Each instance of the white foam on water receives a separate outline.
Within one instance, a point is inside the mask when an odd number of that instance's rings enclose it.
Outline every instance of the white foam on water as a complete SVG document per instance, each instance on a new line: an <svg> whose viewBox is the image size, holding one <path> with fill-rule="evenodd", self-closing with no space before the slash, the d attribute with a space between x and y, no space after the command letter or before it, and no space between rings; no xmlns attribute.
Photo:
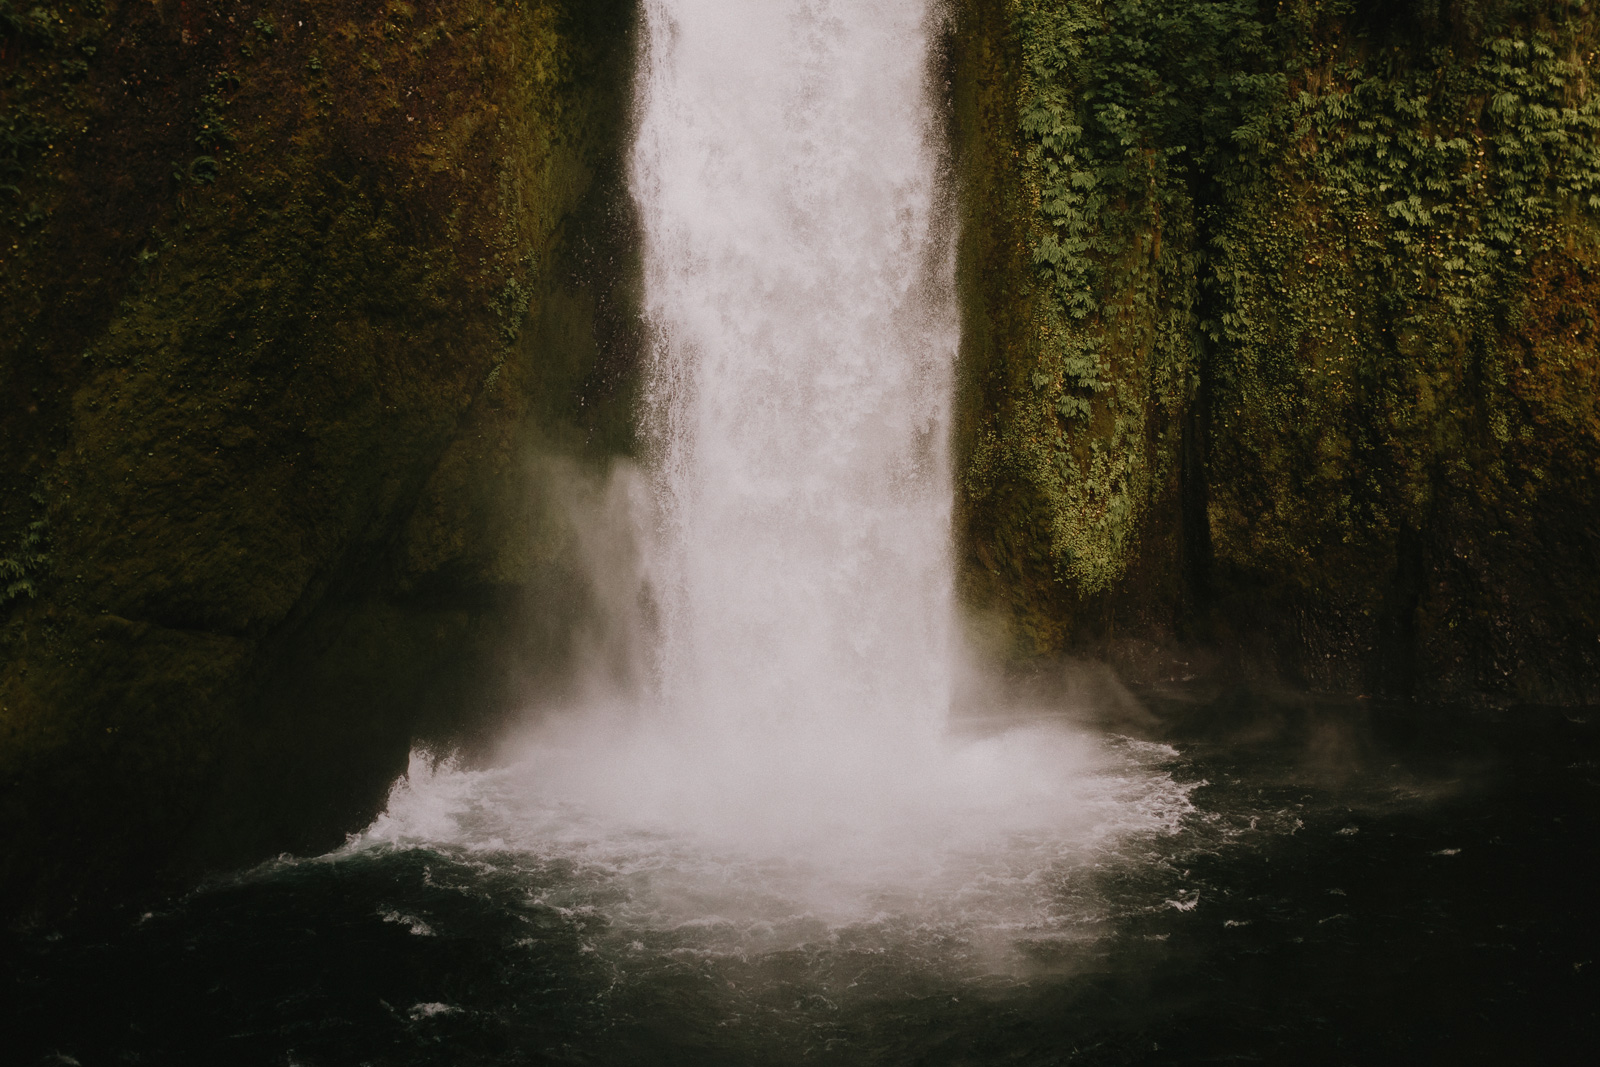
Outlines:
<svg viewBox="0 0 1600 1067"><path fill-rule="evenodd" d="M1190 785L1173 779L1163 749L1115 737L1091 742L1065 733L1078 745L1071 776L1049 761L1061 784L1048 805L1028 813L1001 803L952 803L889 826L881 812L863 811L868 827L848 835L776 841L751 836L742 820L710 832L658 817L633 818L627 804L605 804L602 782L589 792L541 782L528 763L472 771L416 753L408 775L394 785L385 812L341 851L347 855L377 849L435 848L487 866L538 869L547 882L551 863L566 865L553 882L560 893L577 886L607 890L601 909L625 947L641 930L688 932L694 944L712 953L792 946L847 927L908 921L930 929L988 930L1005 937L1060 935L1102 917L1086 872L1143 860L1191 814ZM1025 774L1042 769L1020 758L1023 749L1040 743L1039 732L1017 732L994 739L1008 744L986 753Z"/></svg>

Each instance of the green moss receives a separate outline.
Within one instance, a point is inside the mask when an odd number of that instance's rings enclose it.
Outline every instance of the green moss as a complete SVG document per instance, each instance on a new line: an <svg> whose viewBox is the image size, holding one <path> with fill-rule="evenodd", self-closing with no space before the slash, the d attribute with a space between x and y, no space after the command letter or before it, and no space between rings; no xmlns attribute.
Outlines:
<svg viewBox="0 0 1600 1067"><path fill-rule="evenodd" d="M969 363L974 332L1002 323L982 384L972 383L964 400L972 436L962 485L969 537L979 569L973 599L1007 601L1028 648L1043 652L1107 627L1121 602L1137 613L1169 611L1174 597L1129 569L1172 548L1183 421L1197 384L1196 162L1202 125L1219 122L1214 101L1193 101L1196 86L1251 44L1239 31L1244 5L1061 2L980 4L968 30L977 93L1005 97L985 103L1013 132L996 137L993 124L972 125L965 134L968 159L990 158L986 174L967 176L969 200L979 203L998 195L1007 206L1009 237L966 258ZM987 221L968 216L969 248L976 239ZM1241 82L1242 96L1266 91Z"/></svg>
<svg viewBox="0 0 1600 1067"><path fill-rule="evenodd" d="M1212 280L1222 312L1213 325L1212 539L1235 599L1269 595L1325 632L1343 630L1345 660L1367 660L1345 684L1389 684L1452 693L1521 691L1528 696L1580 697L1591 628L1550 585L1556 573L1576 577L1588 536L1556 522L1521 545L1550 572L1527 583L1527 562L1503 550L1468 587L1439 588L1462 543L1504 539L1514 515L1533 522L1530 477L1561 511L1589 495L1584 478L1554 484L1515 442L1550 439L1536 412L1548 369L1528 366L1526 348L1543 330L1530 321L1533 271L1588 272L1600 167L1597 102L1587 91L1593 21L1555 5L1484 30L1467 51L1441 45L1421 56L1353 49L1324 33L1309 40L1293 90L1271 116L1273 139L1290 147L1229 188L1228 217L1213 237ZM1593 432L1570 422L1559 448L1593 456ZM1535 653L1530 632L1548 626L1568 634ZM1384 649L1391 641L1415 646L1400 662ZM1311 676L1335 684L1346 664ZM1488 628L1468 621L1485 614L1503 616Z"/></svg>
<svg viewBox="0 0 1600 1067"><path fill-rule="evenodd" d="M968 172L969 199L1002 198L1012 237L968 253L968 361L986 372L967 392L965 505L971 600L1011 616L1016 648L1046 652L1131 631L1155 637L1209 633L1282 674L1317 685L1574 700L1592 689L1597 606L1583 589L1594 538L1577 518L1593 495L1595 403L1576 392L1594 360L1587 306L1600 176L1600 108L1591 92L1596 16L1570 3L1410 5L1377 17L1354 3L1181 3L1158 0L1020 0L971 5L970 32L1002 43L1023 72L1010 80L969 52L979 92L999 95L1012 162ZM976 125L966 134L970 157L996 156Z"/></svg>

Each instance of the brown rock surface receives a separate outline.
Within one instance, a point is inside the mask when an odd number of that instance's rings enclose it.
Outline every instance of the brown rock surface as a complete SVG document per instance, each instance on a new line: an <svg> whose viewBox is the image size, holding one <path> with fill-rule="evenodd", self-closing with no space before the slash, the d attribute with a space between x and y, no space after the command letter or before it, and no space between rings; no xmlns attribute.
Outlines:
<svg viewBox="0 0 1600 1067"><path fill-rule="evenodd" d="M626 0L399 3L267 1L241 5L156 0L0 11L4 140L0 153L0 813L0 886L15 903L110 889L289 849L327 847L375 809L419 729L512 700L512 683L472 669L510 644L546 640L529 601L562 576L565 532L540 509L537 456L557 453L593 463L628 445L630 223L620 179L635 12Z"/></svg>

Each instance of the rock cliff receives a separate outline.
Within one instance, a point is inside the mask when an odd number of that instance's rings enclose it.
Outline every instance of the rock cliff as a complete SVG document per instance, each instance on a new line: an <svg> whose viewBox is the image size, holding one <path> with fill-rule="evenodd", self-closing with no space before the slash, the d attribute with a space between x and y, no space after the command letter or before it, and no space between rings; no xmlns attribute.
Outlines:
<svg viewBox="0 0 1600 1067"><path fill-rule="evenodd" d="M328 847L375 810L417 734L469 707L492 710L517 696L517 678L555 656L572 620L570 534L547 501L550 457L590 466L629 447L633 227L622 179L635 10L627 0L204 3L167 0L32 6L0 3L0 241L0 841L0 884L22 898L105 889L293 849Z"/></svg>
<svg viewBox="0 0 1600 1067"><path fill-rule="evenodd" d="M1600 197L1600 101L1592 85L1598 23L1591 5L1563 2L1188 2L1184 0L975 0L957 12L951 63L965 202L963 268L968 340L958 443L968 592L994 645L1024 656L1092 646L1130 662L1153 643L1212 650L1221 674L1337 690L1468 701L1577 703L1595 700L1600 634L1596 492L1600 455L1595 318Z"/></svg>

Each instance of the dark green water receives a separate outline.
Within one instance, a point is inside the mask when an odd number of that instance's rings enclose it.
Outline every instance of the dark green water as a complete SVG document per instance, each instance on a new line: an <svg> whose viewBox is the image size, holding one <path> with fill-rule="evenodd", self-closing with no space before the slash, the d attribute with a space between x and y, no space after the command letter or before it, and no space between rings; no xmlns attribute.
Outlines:
<svg viewBox="0 0 1600 1067"><path fill-rule="evenodd" d="M7 933L3 1062L25 1064L756 1064L1589 1063L1600 1031L1595 856L1600 835L1600 730L1583 715L1533 709L1490 714L1231 696L1207 704L1155 700L1167 749L1139 747L1142 772L1180 785L1189 806L1170 820L1052 850L1016 842L939 885L883 887L835 915L785 895L785 872L723 862L642 839L625 848L549 847L503 844L493 832L453 844L367 842L329 857L273 863L166 902L69 929Z"/></svg>

